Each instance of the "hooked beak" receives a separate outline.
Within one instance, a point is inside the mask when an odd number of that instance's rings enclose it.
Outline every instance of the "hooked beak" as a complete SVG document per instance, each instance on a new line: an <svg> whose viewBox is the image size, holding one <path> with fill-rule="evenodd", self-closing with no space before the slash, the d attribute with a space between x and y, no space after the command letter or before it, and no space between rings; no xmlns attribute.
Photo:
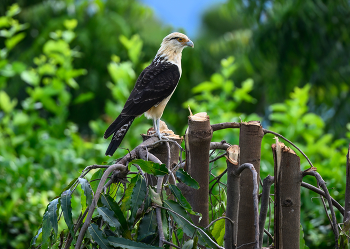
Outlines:
<svg viewBox="0 0 350 249"><path fill-rule="evenodd" d="M194 44L190 39L187 43L186 41L186 45L189 47L192 47L193 49L194 45Z"/></svg>

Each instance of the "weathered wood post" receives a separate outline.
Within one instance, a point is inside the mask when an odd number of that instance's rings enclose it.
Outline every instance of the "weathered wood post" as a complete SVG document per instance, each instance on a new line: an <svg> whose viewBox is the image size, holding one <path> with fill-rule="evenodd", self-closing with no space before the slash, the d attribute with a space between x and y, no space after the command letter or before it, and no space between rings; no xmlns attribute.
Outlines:
<svg viewBox="0 0 350 249"><path fill-rule="evenodd" d="M236 248L237 244L238 221L238 217L240 196L240 174L236 175L235 172L239 166L239 147L236 145L234 145L227 148L227 199L226 217L230 218L234 223L233 227L231 222L227 220L225 222L225 234L224 238L225 244L225 249L232 249Z"/></svg>
<svg viewBox="0 0 350 249"><path fill-rule="evenodd" d="M346 174L346 183L345 200L345 207L344 218L344 222L347 221L349 222L350 220L350 143L349 146L347 156Z"/></svg>
<svg viewBox="0 0 350 249"><path fill-rule="evenodd" d="M250 171L246 170L242 172L240 179L240 199L238 225L237 246L241 248L241 249L254 248L255 235L254 216L254 211L252 195L253 191L253 185L251 180L252 176ZM263 136L264 136L263 129L259 121L251 121L249 122L242 122L240 125L240 135L239 139L240 155L240 160L239 165L246 163L252 163L258 175L259 180L260 168L261 144Z"/></svg>
<svg viewBox="0 0 350 249"><path fill-rule="evenodd" d="M210 120L206 113L199 113L189 117L188 124L188 129L185 136L186 148L186 171L198 182L201 187L197 190L180 183L178 186L190 204L193 210L202 214L202 218L200 222L198 216L191 216L195 225L206 227L209 223L209 156L210 144L213 132L210 124Z"/></svg>
<svg viewBox="0 0 350 249"><path fill-rule="evenodd" d="M300 190L302 179L302 175L300 171L300 158L296 155L294 151L289 148L282 143L278 142L272 145L272 149L274 157L275 200L274 221L274 244L276 249L292 249L299 248L300 242L299 238L300 234Z"/></svg>
<svg viewBox="0 0 350 249"><path fill-rule="evenodd" d="M180 148L175 143L171 142L169 142L170 152L170 160L168 157L168 147L164 141L163 144L154 148L152 148L148 151L151 153L159 159L162 163L166 164L169 169L172 169L178 163L179 159ZM182 144L183 138L177 135L175 135L173 131L169 130L165 123L166 122L160 121L160 129L161 133L165 133L170 135L166 136L166 138L170 140L174 141L180 145ZM157 183L156 177L155 177L151 175L147 175L148 180L150 185L155 186ZM143 141L144 141L155 135L146 134L142 134ZM175 184L171 177L169 180L171 184ZM169 166L168 163L168 158L169 160Z"/></svg>

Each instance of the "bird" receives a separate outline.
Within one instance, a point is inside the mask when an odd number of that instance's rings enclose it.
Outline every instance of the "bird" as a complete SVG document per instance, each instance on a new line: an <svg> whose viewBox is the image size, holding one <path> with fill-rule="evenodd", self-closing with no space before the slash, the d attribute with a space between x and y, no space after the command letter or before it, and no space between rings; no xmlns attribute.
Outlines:
<svg viewBox="0 0 350 249"><path fill-rule="evenodd" d="M135 118L144 114L146 118L153 120L153 126L155 131L155 135L161 139L162 135L159 128L160 119L163 113L164 109L175 90L182 74L181 62L182 52L185 47L194 47L194 43L184 34L177 32L172 32L164 38L158 51L151 64L144 69L139 76L131 93L127 100L121 113L106 130L104 134L105 140L113 134L111 141L105 153L106 156L112 156L119 146Z"/></svg>

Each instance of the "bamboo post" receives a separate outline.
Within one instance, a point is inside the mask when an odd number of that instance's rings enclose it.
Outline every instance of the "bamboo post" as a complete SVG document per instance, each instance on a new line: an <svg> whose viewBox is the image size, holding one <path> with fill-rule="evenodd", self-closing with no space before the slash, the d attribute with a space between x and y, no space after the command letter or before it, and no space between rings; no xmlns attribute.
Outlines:
<svg viewBox="0 0 350 249"><path fill-rule="evenodd" d="M283 144L277 141L276 144L271 145L274 157L275 201L274 224L274 229L275 233L274 238L274 244L276 249L292 249L299 248L300 240L299 238L300 234L300 189L302 180L302 176L300 170L300 158L295 153L295 152Z"/></svg>
<svg viewBox="0 0 350 249"><path fill-rule="evenodd" d="M242 249L253 248L255 247L254 240L255 242L254 210L252 195L254 187L251 180L251 172L247 171L243 171L240 178L240 199L238 225L237 246ZM239 139L240 155L240 160L239 165L246 163L252 163L258 175L259 180L260 168L261 144L264 133L260 122L256 121L251 121L249 122L242 122L240 125L240 135Z"/></svg>

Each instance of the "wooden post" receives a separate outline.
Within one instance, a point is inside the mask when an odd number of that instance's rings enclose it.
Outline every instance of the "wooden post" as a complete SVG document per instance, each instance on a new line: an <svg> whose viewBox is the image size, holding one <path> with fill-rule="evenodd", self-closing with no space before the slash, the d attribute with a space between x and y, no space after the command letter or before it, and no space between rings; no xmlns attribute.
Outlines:
<svg viewBox="0 0 350 249"><path fill-rule="evenodd" d="M275 233L274 238L274 244L276 249L292 249L299 248L300 224L300 188L302 180L302 176L300 170L300 158L296 155L294 151L289 148L282 143L277 142L277 144L273 144L272 147L274 157L275 201L274 224L274 229Z"/></svg>
<svg viewBox="0 0 350 249"><path fill-rule="evenodd" d="M180 183L178 185L184 195L189 202L193 210L202 214L202 218L200 222L199 217L191 215L191 217L195 225L206 227L209 223L209 156L210 144L213 132L210 124L210 120L206 113L199 113L189 117L188 124L188 129L186 133L186 171L198 182L201 187L197 190Z"/></svg>
<svg viewBox="0 0 350 249"><path fill-rule="evenodd" d="M242 172L240 179L240 199L238 225L237 246L242 249L253 248L255 247L254 241L255 241L254 213L253 198L252 199L253 188L251 172L247 170ZM253 164L259 179L260 169L261 143L264 135L262 125L257 121L251 121L247 123L240 123L240 135L239 139L240 155L240 159L239 166L245 163L249 163Z"/></svg>
<svg viewBox="0 0 350 249"><path fill-rule="evenodd" d="M347 156L346 174L346 182L345 199L345 206L344 219L343 219L345 224L345 221L350 222L350 143L349 146Z"/></svg>
<svg viewBox="0 0 350 249"><path fill-rule="evenodd" d="M172 169L178 163L179 159L180 148L175 143L171 142L169 142L170 152L170 158L169 162L170 164L168 166L168 147L164 141L161 145L149 150L149 152L153 154L155 156L170 169ZM182 144L183 138L177 135L175 135L173 131L169 130L165 123L166 122L160 121L160 129L161 133L166 133L171 135L167 136L164 136L169 139L176 142L180 145ZM156 177L147 174L148 181L151 186L155 186L157 184L157 180ZM144 134L141 134L143 141L144 141L155 135ZM171 177L168 181L172 184L175 184L172 179Z"/></svg>
<svg viewBox="0 0 350 249"><path fill-rule="evenodd" d="M231 222L227 220L225 222L225 234L224 238L225 244L225 249L233 249L237 247L238 218L239 207L240 197L240 174L234 174L239 166L239 148L236 144L227 148L227 154L226 158L227 166L227 200L226 217L230 218L234 223L233 227Z"/></svg>

